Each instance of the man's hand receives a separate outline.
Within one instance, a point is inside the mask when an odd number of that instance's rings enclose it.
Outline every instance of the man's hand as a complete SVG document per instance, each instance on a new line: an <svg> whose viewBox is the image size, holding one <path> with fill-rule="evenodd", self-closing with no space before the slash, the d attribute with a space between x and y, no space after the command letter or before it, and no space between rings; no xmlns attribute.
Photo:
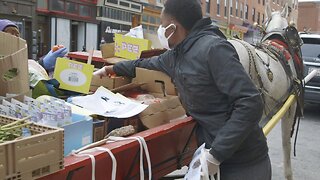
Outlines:
<svg viewBox="0 0 320 180"><path fill-rule="evenodd" d="M113 65L109 65L111 66L105 66L98 70L93 73L94 76L99 76L100 78L103 77L108 77L106 76L110 77L115 75L115 72L113 70Z"/></svg>
<svg viewBox="0 0 320 180"><path fill-rule="evenodd" d="M47 71L50 71L54 69L56 63L56 59L59 57L63 57L65 56L67 52L67 48L61 48L59 49L54 52L51 49L43 59L43 63L44 67Z"/></svg>
<svg viewBox="0 0 320 180"><path fill-rule="evenodd" d="M219 168L220 162L218 161L210 154L209 149L207 149L203 148L201 153L201 157L200 157L202 162L206 162L204 163L200 163L203 165L207 164L208 175L215 175L219 170ZM207 167L201 167L204 169ZM206 171L205 169L204 171Z"/></svg>

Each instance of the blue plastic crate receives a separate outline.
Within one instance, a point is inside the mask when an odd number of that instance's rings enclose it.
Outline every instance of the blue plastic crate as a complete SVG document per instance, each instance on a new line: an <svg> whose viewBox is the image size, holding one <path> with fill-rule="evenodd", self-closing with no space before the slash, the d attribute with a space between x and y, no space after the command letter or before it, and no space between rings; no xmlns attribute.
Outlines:
<svg viewBox="0 0 320 180"><path fill-rule="evenodd" d="M93 123L92 118L93 117L76 114L72 114L72 123L64 126L61 128L64 128L64 156L65 156L69 155L72 151L80 148L91 143L92 143L93 129Z"/></svg>

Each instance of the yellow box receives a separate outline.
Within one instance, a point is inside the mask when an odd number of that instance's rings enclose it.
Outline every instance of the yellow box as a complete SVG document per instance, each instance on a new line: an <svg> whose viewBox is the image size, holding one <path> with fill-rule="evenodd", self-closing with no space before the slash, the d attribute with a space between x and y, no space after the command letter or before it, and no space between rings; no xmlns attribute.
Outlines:
<svg viewBox="0 0 320 180"><path fill-rule="evenodd" d="M140 57L140 55L142 51L151 49L151 42L150 40L135 38L119 34L115 34L115 56L120 57L127 59L133 60L141 58Z"/></svg>
<svg viewBox="0 0 320 180"><path fill-rule="evenodd" d="M94 70L94 66L92 65L79 62L70 60L65 58L58 58L56 64L54 74L54 78L58 80L60 84L59 88L72 91L88 94L91 82L93 70Z"/></svg>

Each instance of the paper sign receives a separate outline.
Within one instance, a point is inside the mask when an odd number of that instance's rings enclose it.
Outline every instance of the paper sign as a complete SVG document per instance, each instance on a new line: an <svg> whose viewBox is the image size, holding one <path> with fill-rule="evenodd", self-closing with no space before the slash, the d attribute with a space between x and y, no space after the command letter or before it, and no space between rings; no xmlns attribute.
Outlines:
<svg viewBox="0 0 320 180"><path fill-rule="evenodd" d="M92 65L79 62L70 60L65 58L57 58L57 60L54 73L54 78L58 80L60 84L59 88L72 91L88 94L91 82L94 66Z"/></svg>
<svg viewBox="0 0 320 180"><path fill-rule="evenodd" d="M151 41L144 39L135 38L119 34L115 34L115 56L120 57L127 59L133 60L141 58L140 57L140 55L142 51L151 49Z"/></svg>
<svg viewBox="0 0 320 180"><path fill-rule="evenodd" d="M92 112L95 114L107 117L126 118L134 116L140 113L148 107L148 105L138 103L131 100L117 93L117 94L112 93L111 91L103 87L99 87L95 93L91 95L82 96L78 96L69 98L69 101L74 104Z"/></svg>

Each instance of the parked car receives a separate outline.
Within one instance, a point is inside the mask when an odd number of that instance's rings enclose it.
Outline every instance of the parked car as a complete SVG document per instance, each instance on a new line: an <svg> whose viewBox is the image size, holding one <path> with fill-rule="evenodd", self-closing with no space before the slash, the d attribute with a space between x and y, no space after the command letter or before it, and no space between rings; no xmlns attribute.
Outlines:
<svg viewBox="0 0 320 180"><path fill-rule="evenodd" d="M305 86L305 102L310 103L315 103L320 104L320 34L316 34L300 33L300 36L304 43L301 48L302 52L302 56L304 64L304 74L305 76L311 72L315 69L319 70L316 76L309 81Z"/></svg>

